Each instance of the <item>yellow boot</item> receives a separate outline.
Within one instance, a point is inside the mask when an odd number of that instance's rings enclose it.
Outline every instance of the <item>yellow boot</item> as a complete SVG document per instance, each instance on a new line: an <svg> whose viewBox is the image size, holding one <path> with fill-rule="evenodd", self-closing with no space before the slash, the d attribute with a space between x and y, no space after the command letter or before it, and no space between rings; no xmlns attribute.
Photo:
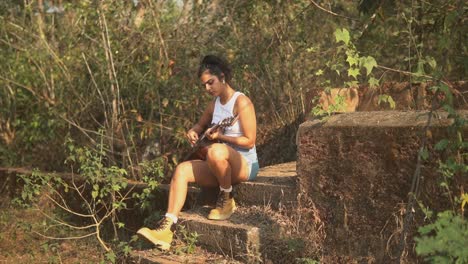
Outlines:
<svg viewBox="0 0 468 264"><path fill-rule="evenodd" d="M216 208L211 210L208 216L208 219L215 220L225 220L229 218L233 213L236 209L235 201L234 200L232 196L232 192L228 192L220 191L217 201L216 206Z"/></svg>
<svg viewBox="0 0 468 264"><path fill-rule="evenodd" d="M175 226L172 219L168 217L165 217L156 225L156 229L150 229L146 227L141 228L136 232L139 236L144 238L158 247L164 250L168 250L170 248L173 237Z"/></svg>

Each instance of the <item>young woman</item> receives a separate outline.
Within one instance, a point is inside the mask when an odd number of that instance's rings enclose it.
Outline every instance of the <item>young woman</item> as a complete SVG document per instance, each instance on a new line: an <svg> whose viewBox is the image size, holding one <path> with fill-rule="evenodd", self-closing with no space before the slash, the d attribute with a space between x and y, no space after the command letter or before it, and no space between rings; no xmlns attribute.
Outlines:
<svg viewBox="0 0 468 264"><path fill-rule="evenodd" d="M242 93L236 91L230 86L231 74L231 69L225 61L213 55L208 55L202 60L198 73L201 83L208 93L214 97L213 101L209 103L198 122L187 133L187 137L191 144L195 144L203 132L209 140L220 142L211 144L207 149L206 160L193 160L180 163L176 168L171 181L168 206L166 215L156 226L148 228L144 227L138 230L137 234L163 249L169 249L171 244L175 225L178 220L178 215L184 205L187 193L188 183L194 182L201 186L208 187L220 186L220 191L216 206L208 215L208 219L217 220L224 220L230 217L236 208L232 193L232 185L238 183L255 179L259 169L255 145L256 139L256 119L254 107L249 98ZM216 124L226 118L235 116L239 118L233 125L222 130L207 128L212 124Z"/></svg>

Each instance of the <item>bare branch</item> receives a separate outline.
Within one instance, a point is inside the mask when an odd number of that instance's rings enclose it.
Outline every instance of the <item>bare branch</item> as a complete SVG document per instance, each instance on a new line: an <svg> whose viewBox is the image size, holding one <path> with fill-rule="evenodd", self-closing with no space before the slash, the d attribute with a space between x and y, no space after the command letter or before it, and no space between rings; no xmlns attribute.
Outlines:
<svg viewBox="0 0 468 264"><path fill-rule="evenodd" d="M62 201L63 205L64 206L68 209L70 209L67 205L66 201L65 200L61 194L54 188L52 186L49 182L48 184L47 184L50 189L51 190L60 197L61 201Z"/></svg>
<svg viewBox="0 0 468 264"><path fill-rule="evenodd" d="M54 199L47 194L45 194L48 199L49 199L58 206L64 210L72 214L83 217L88 218L94 218L94 216L92 215L87 215L78 213L71 210L64 206L59 203Z"/></svg>
<svg viewBox="0 0 468 264"><path fill-rule="evenodd" d="M394 72L395 72L411 76L417 76L426 78L434 81L438 81L438 79L432 76L427 75L423 74L417 74L407 71L395 69L389 67L378 65L375 67L378 68L389 71ZM450 84L446 82L441 80L441 82L447 85L447 86L451 87L451 85Z"/></svg>
<svg viewBox="0 0 468 264"><path fill-rule="evenodd" d="M82 236L63 237L53 237L47 236L36 231L31 231L34 233L40 236L48 239L59 240L67 240L80 239L92 236L97 234L97 232L90 233Z"/></svg>
<svg viewBox="0 0 468 264"><path fill-rule="evenodd" d="M167 62L168 60L169 62L169 58L165 43L164 39L163 39L159 24L159 22L156 17L156 14L155 14L153 5L151 1L149 1L150 7L151 7L150 9L152 13L154 21L156 25L158 31L158 35L160 39L161 45L162 48Z"/></svg>
<svg viewBox="0 0 468 264"><path fill-rule="evenodd" d="M108 127L108 119L107 115L106 104L103 96L95 80L87 60L84 53L82 53L82 56L84 60L86 66L92 81L100 97L104 110L103 112L105 117L105 121Z"/></svg>
<svg viewBox="0 0 468 264"><path fill-rule="evenodd" d="M60 219L53 217L44 212L36 205L37 210L44 216L50 220L55 222L61 225L66 226L73 229L84 230L82 229L87 229L99 226L96 224L94 224L86 226L75 226L68 224L64 222Z"/></svg>
<svg viewBox="0 0 468 264"><path fill-rule="evenodd" d="M1 79L7 82L11 83L28 91L35 96L40 99L44 101L46 101L52 105L55 103L51 101L50 102L50 98L46 98L40 95L30 87L27 86L19 83L17 82L2 76L0 76L0 80Z"/></svg>
<svg viewBox="0 0 468 264"><path fill-rule="evenodd" d="M79 196L80 196L88 208L89 211L94 213L95 211L95 209L94 211L89 203L84 197L80 191L78 191ZM72 183L74 187L78 189L78 188L75 183L74 178L74 174L72 174ZM98 224L98 222L95 216L93 214L92 217L96 224Z"/></svg>
<svg viewBox="0 0 468 264"><path fill-rule="evenodd" d="M343 18L358 22L362 22L360 20L346 16L342 15L336 13L331 11L331 10L326 9L321 6L313 0L310 0L313 5L314 5L321 10L332 15Z"/></svg>

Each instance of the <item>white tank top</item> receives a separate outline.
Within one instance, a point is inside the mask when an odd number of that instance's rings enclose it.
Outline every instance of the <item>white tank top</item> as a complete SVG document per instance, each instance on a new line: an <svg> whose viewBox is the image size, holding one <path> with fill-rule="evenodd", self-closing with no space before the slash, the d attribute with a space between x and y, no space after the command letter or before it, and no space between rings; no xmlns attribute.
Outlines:
<svg viewBox="0 0 468 264"><path fill-rule="evenodd" d="M243 93L236 91L232 96L227 103L223 105L220 101L220 97L217 97L215 103L212 121L212 124L218 124L222 120L228 117L233 117L234 115L233 111L237 98L241 95L243 95ZM231 127L227 127L224 132L224 135L234 137L239 137L244 135L242 130L240 126L240 122L236 121Z"/></svg>
<svg viewBox="0 0 468 264"><path fill-rule="evenodd" d="M228 117L233 117L234 115L233 111L236 101L239 96L244 94L240 92L235 92L226 104L221 104L219 96L216 98L214 110L213 114L212 123L217 124L222 120ZM228 144L246 158L247 161L250 165L254 162L258 162L258 160L255 146L250 149L245 149L238 146L232 144ZM234 137L239 137L244 135L244 134L240 126L240 121L236 121L231 127L227 127L224 132L224 135Z"/></svg>

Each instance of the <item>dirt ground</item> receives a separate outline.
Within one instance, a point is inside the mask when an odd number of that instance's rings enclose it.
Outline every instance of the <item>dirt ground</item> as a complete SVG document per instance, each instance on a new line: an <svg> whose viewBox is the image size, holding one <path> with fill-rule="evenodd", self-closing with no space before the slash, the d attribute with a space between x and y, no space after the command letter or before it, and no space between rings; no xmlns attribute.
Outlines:
<svg viewBox="0 0 468 264"><path fill-rule="evenodd" d="M103 259L99 246L92 237L79 240L50 240L32 232L33 231L39 232L46 231L46 218L35 208L21 209L10 207L2 207L0 210L0 263L84 263L100 263ZM53 230L57 236L64 232L57 230Z"/></svg>
<svg viewBox="0 0 468 264"><path fill-rule="evenodd" d="M106 256L105 252L94 236L81 239L75 239L57 240L44 237L39 234L56 237L63 237L80 236L86 234L85 232L74 232L58 227L51 222L41 211L52 215L56 212L51 204L43 204L40 210L36 208L22 208L12 204L11 199L0 196L0 264L49 263L113 263ZM114 259L116 263L240 263L228 257L207 252L196 245L192 245L191 252L187 254L189 246L184 240L183 235L175 236L174 246L167 252L162 252L156 249L151 249L148 244L138 240L130 243L133 249L128 256L118 256Z"/></svg>

